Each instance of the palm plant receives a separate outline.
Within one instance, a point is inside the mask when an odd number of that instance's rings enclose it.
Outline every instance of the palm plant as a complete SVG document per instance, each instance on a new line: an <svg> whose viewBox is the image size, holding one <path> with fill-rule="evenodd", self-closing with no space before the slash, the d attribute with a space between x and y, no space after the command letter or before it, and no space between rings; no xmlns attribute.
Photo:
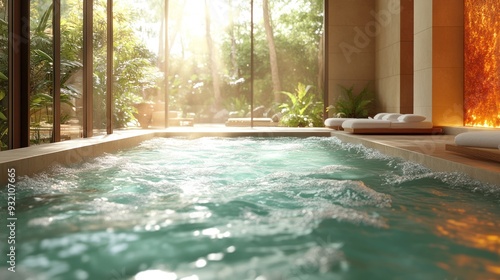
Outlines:
<svg viewBox="0 0 500 280"><path fill-rule="evenodd" d="M289 97L289 102L280 105L281 111L283 115L280 121L282 125L293 127L302 127L321 126L323 121L322 118L323 102L315 100L317 99L316 94L309 93L312 87L311 84L307 86L301 83L299 83L294 93L283 91L281 93Z"/></svg>
<svg viewBox="0 0 500 280"><path fill-rule="evenodd" d="M353 118L364 118L368 117L369 111L369 106L374 100L372 92L368 88L368 86L365 87L357 94L354 93L354 85L348 88L340 85L341 90L341 95L334 104L329 106L326 110L331 111L338 117Z"/></svg>
<svg viewBox="0 0 500 280"><path fill-rule="evenodd" d="M51 22L48 20L51 18L52 8L51 4L45 11L41 17L31 37L31 69L30 73L31 85L30 92L36 94L42 92L47 93L52 93L52 78L53 74L52 69L53 64L51 31L47 32L47 30L51 30ZM63 56L67 53L63 50L62 51L60 72L61 78L61 99L63 102L69 99L69 97L78 97L80 93L77 89L66 84L70 78L84 66L78 61L71 60Z"/></svg>
<svg viewBox="0 0 500 280"><path fill-rule="evenodd" d="M43 13L34 29L30 39L31 54L30 59L30 115L33 119L32 127L36 131L42 121L45 121L49 123L53 123L51 112L53 105L53 94L54 90L53 83L53 68L54 61L52 53L51 24L50 20L52 11L52 4ZM75 106L72 101L80 96L80 91L72 86L68 85L68 82L73 75L84 66L79 62L67 59L63 56L65 52L62 52L60 71L60 103L68 104L71 108ZM38 136L34 143L38 143L40 139Z"/></svg>

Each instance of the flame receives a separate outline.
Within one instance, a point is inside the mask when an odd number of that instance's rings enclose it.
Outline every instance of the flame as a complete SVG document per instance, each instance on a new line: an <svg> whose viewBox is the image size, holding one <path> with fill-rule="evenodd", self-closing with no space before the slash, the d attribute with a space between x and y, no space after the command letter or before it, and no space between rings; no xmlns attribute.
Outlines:
<svg viewBox="0 0 500 280"><path fill-rule="evenodd" d="M464 45L465 58L464 63L465 72L464 81L464 122L466 126L496 127L500 127L500 35L500 2L497 0L465 0Z"/></svg>

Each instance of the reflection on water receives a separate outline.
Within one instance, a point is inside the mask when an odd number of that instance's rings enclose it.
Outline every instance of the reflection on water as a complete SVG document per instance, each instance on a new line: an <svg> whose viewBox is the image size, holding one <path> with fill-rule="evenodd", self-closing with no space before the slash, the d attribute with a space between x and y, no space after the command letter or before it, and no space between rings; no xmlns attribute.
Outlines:
<svg viewBox="0 0 500 280"><path fill-rule="evenodd" d="M490 220L468 214L468 211L464 209L458 209L446 208L451 205L442 205L451 212L455 212L458 214L452 219L447 219L435 226L437 235L445 236L456 241L457 243L476 248L488 250L489 251L500 255L500 236L498 230L498 224L493 222Z"/></svg>

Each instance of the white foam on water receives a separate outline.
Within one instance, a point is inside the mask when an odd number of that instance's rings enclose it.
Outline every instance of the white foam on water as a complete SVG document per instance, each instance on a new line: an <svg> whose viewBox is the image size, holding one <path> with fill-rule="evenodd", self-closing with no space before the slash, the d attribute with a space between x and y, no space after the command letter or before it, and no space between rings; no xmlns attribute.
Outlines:
<svg viewBox="0 0 500 280"><path fill-rule="evenodd" d="M324 274L332 272L340 272L349 270L349 265L346 257L342 249L342 244L338 243L330 243L328 244L323 244L311 247L303 254L298 255L294 265L297 265L297 270L305 274L305 272L312 274Z"/></svg>
<svg viewBox="0 0 500 280"><path fill-rule="evenodd" d="M378 151L364 146L360 144L352 144L343 142L336 137L332 137L333 140L328 140L331 144L334 147L360 154L364 159L373 160L382 160L387 161L387 165L394 171L384 173L383 177L387 185L396 186L409 182L425 179L432 179L440 181L447 185L451 188L464 189L474 192L478 192L500 198L500 187L495 185L481 182L463 173L455 172L435 172L418 163L407 161L384 154Z"/></svg>
<svg viewBox="0 0 500 280"><path fill-rule="evenodd" d="M239 185L227 186L224 199L217 202L222 203L236 200L245 201L252 201L254 207L245 212L243 221L237 219L227 222L232 225L231 231L238 235L252 234L269 235L284 233L303 235L309 234L321 222L326 219L330 219L353 224L361 224L381 228L388 227L385 218L373 214L376 208L386 208L391 207L391 197L386 194L376 192L359 181L345 181L327 180L308 178L283 172L273 174L260 180L243 183ZM363 207L377 207L368 211L360 209ZM264 215L258 213L269 213Z"/></svg>
<svg viewBox="0 0 500 280"><path fill-rule="evenodd" d="M165 273L175 273L177 279L182 279L186 280L197 279L252 279L260 280L269 279L288 279L292 280L309 279L344 279L350 267L342 248L342 244L338 243L324 244L309 243L298 246L290 246L284 245L277 247L262 246L236 247L236 253L249 253L256 256L246 261L232 261L230 266L222 262L225 258L231 259L234 252L222 252L217 254L222 257L215 259L210 259L209 255L202 257L191 263L184 263L177 266L173 269L162 265L156 266L148 269L148 271L162 271Z"/></svg>
<svg viewBox="0 0 500 280"><path fill-rule="evenodd" d="M337 137L332 137L332 139L337 139L330 142L340 149L359 154L364 155L362 156L366 159L371 159L390 160L392 157L382 153L374 149L368 148L364 146L361 144L356 144L344 142L340 141Z"/></svg>
<svg viewBox="0 0 500 280"><path fill-rule="evenodd" d="M427 179L438 181L443 183L444 186L451 189L461 189L493 196L493 197L500 198L500 188L497 186L492 184L484 183L472 178L466 174L457 172L436 172L429 169L420 164L412 162L392 159L388 165L395 170L392 172L387 172L385 178L385 184L392 186L399 186L408 183L416 182L420 180Z"/></svg>
<svg viewBox="0 0 500 280"><path fill-rule="evenodd" d="M318 171L313 172L314 174L321 173L335 173L340 172L351 171L356 170L356 168L348 166L340 165L329 165L321 167Z"/></svg>
<svg viewBox="0 0 500 280"><path fill-rule="evenodd" d="M391 207L391 200L390 195L378 192L371 188L361 181L355 180L339 180L315 178L310 178L308 173L302 174L283 172L278 172L269 175L257 180L245 183L241 186L235 185L235 192L240 195L251 195L256 192L268 193L279 192L284 193L291 200L304 199L310 201L317 201L322 199L331 203L352 207L366 206L387 207Z"/></svg>
<svg viewBox="0 0 500 280"><path fill-rule="evenodd" d="M211 261L206 258L202 258L204 265L200 267L196 265L201 259L189 264L182 264L173 269L160 268L164 271L171 271L175 272L179 279L189 279L186 277L193 277L196 279L218 280L219 279L251 279L260 280L285 279L290 280L313 279L343 279L345 273L350 269L349 264L342 249L342 245L337 243L319 245L311 242L302 248L294 248L295 253L285 253L291 249L285 246L281 246L277 248L267 247L253 247L240 249L248 253L255 254L256 256L247 261L243 261L232 262L230 266L218 261ZM231 258L230 253L224 257Z"/></svg>

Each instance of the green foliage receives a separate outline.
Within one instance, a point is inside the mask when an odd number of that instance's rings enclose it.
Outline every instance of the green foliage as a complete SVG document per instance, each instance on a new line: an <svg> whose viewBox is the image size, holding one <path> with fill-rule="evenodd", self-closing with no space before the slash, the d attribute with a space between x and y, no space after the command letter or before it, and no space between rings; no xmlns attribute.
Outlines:
<svg viewBox="0 0 500 280"><path fill-rule="evenodd" d="M113 83L113 119L115 127L123 127L134 120L135 103L163 98L157 96L165 78L159 69L162 65L162 59L150 52L144 42L149 38L160 38L161 29L158 25L162 20L163 0L138 1L133 6L132 1L114 1L114 81L106 81L106 0L94 0L94 72L94 127L104 127L105 118L106 83ZM250 97L253 92L255 103L272 108L274 99L271 80L268 45L262 22L255 22L254 29L254 75L252 81L250 69L250 8L247 1L234 0L228 2L206 1L215 12L220 11L218 4L227 7L227 13L232 13L233 21L227 27L223 36L213 37L218 44L218 55L223 59L219 69L222 82L220 90L227 109L243 115L247 113ZM317 85L318 81L318 52L323 29L323 0L301 0L293 1L277 0L270 1L280 72L281 83L284 91L293 92L293 86L301 81L305 84ZM184 16L189 10L184 1L169 1L169 40L171 51L169 59L169 103L172 109L209 116L214 114L213 108L214 94L210 64L205 48L206 40L204 32L196 32L190 34L180 27L189 25ZM33 119L41 120L50 118L46 113L51 109L52 95L52 13L47 1L31 1L31 81L30 85ZM66 0L61 3L61 57L62 61L61 92L64 100L75 103L81 98L80 79L75 75L81 69L83 38L82 21L83 0ZM323 123L310 116L322 116L321 96L317 96L303 113L312 119L305 122L299 113L293 122L290 114L290 121L302 126L317 125ZM0 18L0 73L7 74L7 24ZM0 103L0 137L6 123L1 116L6 116L7 98L1 98ZM7 81L0 80L0 90L7 92ZM254 5L257 11L263 9L258 2ZM282 110L295 109L291 104ZM159 47L160 56L166 52ZM214 25L213 35L218 35Z"/></svg>
<svg viewBox="0 0 500 280"><path fill-rule="evenodd" d="M232 117L244 117L249 113L250 109L250 102L246 100L245 96L242 96L238 97L232 97L224 100L224 106L232 115Z"/></svg>
<svg viewBox="0 0 500 280"><path fill-rule="evenodd" d="M340 85L341 89L341 95L334 104L329 106L328 111L332 110L337 117L354 118L364 118L368 117L369 111L369 107L374 100L372 92L369 90L368 86L365 87L357 94L354 93L354 85L348 88Z"/></svg>
<svg viewBox="0 0 500 280"><path fill-rule="evenodd" d="M285 1L276 0L269 3L272 15L274 36L277 52L281 83L284 91L292 92L299 81L305 84L316 85L318 80L318 53L320 41L323 31L323 0L307 0ZM247 2L241 1L233 1L233 10L239 10L239 16L232 26L228 26L221 47L223 60L228 72L234 80L242 77L245 81L239 88L229 88L229 92L225 90L226 96L240 96L242 91L249 94L251 77L249 64L250 58L250 26L249 17L246 18L249 6ZM272 87L268 45L264 28L261 22L257 22L254 26L254 57L255 61L254 70L254 99L257 103L270 108L274 100ZM257 1L254 8L258 11L262 10Z"/></svg>
<svg viewBox="0 0 500 280"><path fill-rule="evenodd" d="M323 126L323 120L322 116L323 110L323 102L317 100L319 99L316 95L309 92L312 86L299 83L294 93L283 91L282 93L289 98L288 102L280 105L281 111L283 115L280 121L282 125L292 127L304 127Z"/></svg>
<svg viewBox="0 0 500 280"><path fill-rule="evenodd" d="M137 36L136 29L137 20L141 17L140 11L136 10L126 1L115 1L113 9L114 16L114 58L113 63L114 73L114 81L108 81L106 76L107 60L107 27L106 0L97 0L94 5L94 26L93 30L94 42L94 77L93 81L94 115L94 128L104 128L106 120L106 86L108 82L113 83L113 125L118 128L125 127L136 119L134 115L137 111L134 105L141 102L150 101L156 97L158 90L158 84L164 80L163 74L157 67L157 56L147 49L143 41ZM66 54L77 59L81 54L83 28L82 21L82 1L71 1L67 3L64 19L61 24L64 40Z"/></svg>
<svg viewBox="0 0 500 280"><path fill-rule="evenodd" d="M274 19L276 23L275 34L276 45L280 62L280 74L283 85L295 85L299 81L306 84L317 85L318 77L318 55L320 40L323 33L323 0L296 0L294 1L272 1L274 6L273 11L280 16ZM285 12L279 13L281 10L290 12Z"/></svg>
<svg viewBox="0 0 500 280"><path fill-rule="evenodd" d="M51 31L52 25L51 19L52 9L52 4L44 9L38 19L34 18L34 27L31 34L30 41L31 54L30 59L30 90L29 94L30 102L30 116L32 121L31 128L35 133L31 143L36 144L51 141L40 134L42 123L53 124L52 108L54 103L53 70L53 48ZM63 50L61 54L60 79L60 102L74 108L73 100L79 97L81 93L75 88L71 86L67 83L70 78L84 66L80 62L69 59L64 55L68 53Z"/></svg>

